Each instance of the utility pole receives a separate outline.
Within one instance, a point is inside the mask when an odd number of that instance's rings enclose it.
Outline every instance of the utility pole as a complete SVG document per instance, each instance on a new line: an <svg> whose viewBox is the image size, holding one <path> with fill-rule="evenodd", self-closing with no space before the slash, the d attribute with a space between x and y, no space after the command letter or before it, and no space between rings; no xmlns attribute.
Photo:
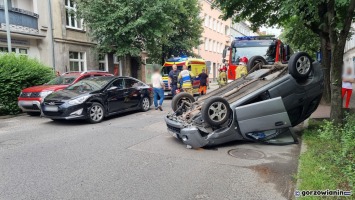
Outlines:
<svg viewBox="0 0 355 200"><path fill-rule="evenodd" d="M10 53L12 52L11 43L10 27L9 22L8 4L8 0L3 0L4 3L5 15L6 28L7 36L8 52Z"/></svg>
<svg viewBox="0 0 355 200"><path fill-rule="evenodd" d="M50 48L52 60L52 64L54 72L56 72L55 59L54 45L53 32L53 20L52 7L51 0L48 0L48 4L49 18L49 26L50 42Z"/></svg>

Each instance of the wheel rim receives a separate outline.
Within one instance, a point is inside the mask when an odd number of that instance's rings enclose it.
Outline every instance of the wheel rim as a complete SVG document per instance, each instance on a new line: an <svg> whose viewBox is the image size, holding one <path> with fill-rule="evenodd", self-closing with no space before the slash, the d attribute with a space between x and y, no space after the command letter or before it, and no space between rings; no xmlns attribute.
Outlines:
<svg viewBox="0 0 355 200"><path fill-rule="evenodd" d="M208 112L210 119L216 122L220 122L220 121L224 120L227 114L227 108L225 104L221 102L215 102L209 107Z"/></svg>
<svg viewBox="0 0 355 200"><path fill-rule="evenodd" d="M94 121L100 121L103 117L103 110L101 106L95 105L91 107L90 112L90 118Z"/></svg>
<svg viewBox="0 0 355 200"><path fill-rule="evenodd" d="M144 110L148 110L149 108L149 102L148 98L144 98L142 104L143 102L143 108Z"/></svg>
<svg viewBox="0 0 355 200"><path fill-rule="evenodd" d="M308 57L304 56L302 56L297 60L296 67L296 68L299 74L307 74L309 72L311 63Z"/></svg>

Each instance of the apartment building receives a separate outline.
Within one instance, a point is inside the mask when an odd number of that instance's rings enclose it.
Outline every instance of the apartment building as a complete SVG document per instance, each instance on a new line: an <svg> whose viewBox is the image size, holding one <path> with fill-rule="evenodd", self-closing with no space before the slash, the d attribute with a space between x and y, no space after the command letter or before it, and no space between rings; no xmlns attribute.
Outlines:
<svg viewBox="0 0 355 200"><path fill-rule="evenodd" d="M355 75L355 36L353 35L350 40L347 41L346 44L344 51L344 56L343 58L345 67L351 67L353 68L353 72ZM352 26L353 30L355 27L355 23L353 23Z"/></svg>
<svg viewBox="0 0 355 200"><path fill-rule="evenodd" d="M242 22L238 23L234 23L231 19L225 20L219 19L222 14L220 10L211 8L211 4L212 0L200 0L201 10L200 16L203 20L203 26L204 30L201 39L203 42L194 52L200 56L207 61L208 69L210 74L210 78L215 79L218 75L218 69L223 65L222 58L223 49L229 46L236 36L255 35L250 29L246 23Z"/></svg>
<svg viewBox="0 0 355 200"><path fill-rule="evenodd" d="M52 67L61 73L69 71L104 70L119 75L126 75L141 78L142 74L139 58L127 58L115 56L114 54L102 54L95 49L96 43L89 37L88 30L83 23L83 19L78 19L75 15L76 5L74 0L7 0L9 7L9 19L11 34L12 51L19 54L27 55L31 57L36 58L47 65ZM0 0L0 51L7 52L6 26L4 12L3 0ZM143 52L142 57L147 56Z"/></svg>

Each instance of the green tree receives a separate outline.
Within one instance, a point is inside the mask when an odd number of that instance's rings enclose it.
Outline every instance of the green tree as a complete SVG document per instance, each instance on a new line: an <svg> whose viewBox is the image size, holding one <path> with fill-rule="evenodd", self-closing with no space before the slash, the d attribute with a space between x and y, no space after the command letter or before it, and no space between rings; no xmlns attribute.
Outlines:
<svg viewBox="0 0 355 200"><path fill-rule="evenodd" d="M295 16L299 18L303 25L300 29L307 29L318 35L321 41L321 47L324 60L330 60L330 70L326 72L326 80L330 75L331 101L331 119L338 123L342 123L343 116L342 109L341 86L341 75L343 59L344 49L346 41L349 36L351 24L354 18L355 0L300 0L296 1L292 0L260 0L256 1L242 0L215 0L213 5L219 7L223 12L223 18L228 18L233 17L236 21L247 20L251 22L254 30L263 25L269 26L280 25L284 22ZM329 57L328 50L330 50L330 54L331 60Z"/></svg>
<svg viewBox="0 0 355 200"><path fill-rule="evenodd" d="M198 17L199 10L198 1L178 0L76 0L78 8L78 17L83 18L86 26L90 29L90 33L93 39L98 42L98 48L102 51L116 53L117 55L134 56L138 56L141 51L147 51L151 60L156 60L161 61L163 51L168 53L166 56L175 52L175 50L190 51L199 44L199 39L202 31L198 28L194 29L193 26L200 25L201 21Z"/></svg>
<svg viewBox="0 0 355 200"><path fill-rule="evenodd" d="M309 29L304 29L304 24L302 20L297 16L293 16L283 22L282 23L283 32L280 37L286 43L291 45L295 50L302 51L306 52L313 57L315 57L315 52L321 50L322 46L322 41L319 35L315 33ZM325 72L324 74L325 82L325 86L323 94L323 102L330 103L331 92L330 87L330 57L328 53L327 55L323 56L322 62L322 66ZM329 52L329 40L327 44L324 44L324 48L322 52Z"/></svg>

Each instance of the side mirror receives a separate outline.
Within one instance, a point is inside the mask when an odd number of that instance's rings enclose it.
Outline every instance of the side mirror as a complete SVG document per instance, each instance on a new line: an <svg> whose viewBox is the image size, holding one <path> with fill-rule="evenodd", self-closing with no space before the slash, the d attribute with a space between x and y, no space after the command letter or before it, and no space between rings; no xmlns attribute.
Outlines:
<svg viewBox="0 0 355 200"><path fill-rule="evenodd" d="M115 86L111 86L108 90L109 91L115 90L119 88Z"/></svg>
<svg viewBox="0 0 355 200"><path fill-rule="evenodd" d="M222 58L224 59L226 56L228 47L227 49L226 47L223 51Z"/></svg>

